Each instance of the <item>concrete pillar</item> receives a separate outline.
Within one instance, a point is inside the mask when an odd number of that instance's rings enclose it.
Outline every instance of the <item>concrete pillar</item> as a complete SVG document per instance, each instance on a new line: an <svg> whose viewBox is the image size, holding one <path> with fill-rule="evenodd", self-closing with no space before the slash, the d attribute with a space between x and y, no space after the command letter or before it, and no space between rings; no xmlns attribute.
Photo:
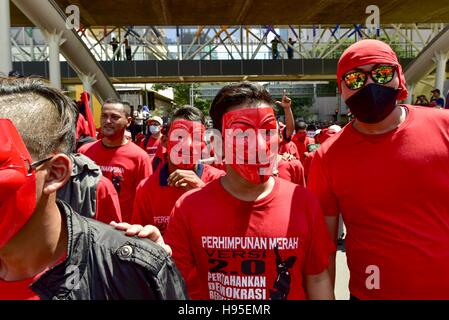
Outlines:
<svg viewBox="0 0 449 320"><path fill-rule="evenodd" d="M49 48L49 69L50 83L56 88L61 89L61 83L60 56L60 46L66 41L62 37L63 32L61 31L59 32L54 32L52 33L44 32Z"/></svg>
<svg viewBox="0 0 449 320"><path fill-rule="evenodd" d="M408 90L408 96L405 101L406 104L414 104L415 101L413 101L413 94L415 86L415 84L413 83L409 84L407 84Z"/></svg>
<svg viewBox="0 0 449 320"><path fill-rule="evenodd" d="M448 53L439 52L434 55L433 61L434 61L436 65L435 82L435 88L439 89L442 95L443 95L444 83L446 79L446 64L448 60Z"/></svg>
<svg viewBox="0 0 449 320"><path fill-rule="evenodd" d="M82 81L83 86L83 90L89 93L90 97L89 105L90 105L91 112L93 113L92 99L93 95L93 90L92 86L96 83L95 75L90 74L88 75L80 74L79 76L81 81Z"/></svg>
<svg viewBox="0 0 449 320"><path fill-rule="evenodd" d="M12 61L11 44L10 21L10 4L9 0L0 0L0 74L7 76L10 71L12 71Z"/></svg>

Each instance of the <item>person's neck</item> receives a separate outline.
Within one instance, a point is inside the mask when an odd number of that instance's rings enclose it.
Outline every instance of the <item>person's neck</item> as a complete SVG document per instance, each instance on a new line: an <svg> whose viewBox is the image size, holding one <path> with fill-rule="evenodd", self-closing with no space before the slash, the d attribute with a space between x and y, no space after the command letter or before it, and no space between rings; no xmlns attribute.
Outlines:
<svg viewBox="0 0 449 320"><path fill-rule="evenodd" d="M405 108L400 106L396 106L394 110L383 120L377 123L372 124L366 123L361 122L356 119L353 123L353 127L358 131L364 134L373 135L386 133L395 129L401 125L405 120L407 116L407 112Z"/></svg>
<svg viewBox="0 0 449 320"><path fill-rule="evenodd" d="M152 134L153 139L158 140L160 137L161 139L162 134L159 130L159 132L155 134Z"/></svg>
<svg viewBox="0 0 449 320"><path fill-rule="evenodd" d="M102 141L105 146L110 147L119 147L128 143L129 141L124 134L118 136L104 137L103 137Z"/></svg>
<svg viewBox="0 0 449 320"><path fill-rule="evenodd" d="M253 184L249 182L238 174L230 165L226 165L226 175L222 177L220 181L224 189L237 199L244 201L254 201L262 199L271 193L274 187L275 183L275 179L271 176L267 182L260 184Z"/></svg>
<svg viewBox="0 0 449 320"><path fill-rule="evenodd" d="M65 217L61 214L55 200L57 196L53 195L41 200L32 217L13 239L0 249L0 279L8 281L18 281L34 277L54 265L67 254L68 238L68 231Z"/></svg>

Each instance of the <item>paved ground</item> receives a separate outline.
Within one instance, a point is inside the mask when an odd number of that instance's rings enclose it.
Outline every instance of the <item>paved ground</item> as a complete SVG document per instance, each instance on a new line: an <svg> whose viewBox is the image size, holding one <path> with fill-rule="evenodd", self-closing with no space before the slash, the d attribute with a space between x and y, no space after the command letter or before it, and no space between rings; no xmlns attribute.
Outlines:
<svg viewBox="0 0 449 320"><path fill-rule="evenodd" d="M349 283L349 271L347 267L346 260L346 254L345 250L344 245L339 247L337 252L336 265L336 279L335 298L338 300L348 300L349 298L348 281Z"/></svg>

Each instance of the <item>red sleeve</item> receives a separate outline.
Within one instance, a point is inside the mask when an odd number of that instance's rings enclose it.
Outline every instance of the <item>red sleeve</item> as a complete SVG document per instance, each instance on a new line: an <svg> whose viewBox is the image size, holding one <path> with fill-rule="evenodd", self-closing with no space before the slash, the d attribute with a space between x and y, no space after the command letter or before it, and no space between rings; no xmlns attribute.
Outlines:
<svg viewBox="0 0 449 320"><path fill-rule="evenodd" d="M206 166L208 165L205 165L203 175L202 174L201 179L204 183L208 183L225 175L226 175L226 172L222 170L216 169L216 168L211 166L207 167Z"/></svg>
<svg viewBox="0 0 449 320"><path fill-rule="evenodd" d="M102 176L97 186L96 194L97 198L96 203L96 220L109 224L111 221L122 222L122 219L120 205L118 195L111 181L106 178Z"/></svg>
<svg viewBox="0 0 449 320"><path fill-rule="evenodd" d="M320 153L317 151L314 155L312 161L310 169L310 173L307 181L308 187L318 198L320 204L325 216L338 216L340 212L338 204L338 200L331 187L325 172L322 164L323 160Z"/></svg>
<svg viewBox="0 0 449 320"><path fill-rule="evenodd" d="M187 280L191 279L190 272L195 269L194 255L190 245L192 237L185 212L182 212L183 196L176 203L171 213L171 217L166 231L164 237L165 242L171 247L173 252L172 256L184 279ZM187 282L187 287L189 287L189 283ZM192 287L191 282L190 285Z"/></svg>
<svg viewBox="0 0 449 320"><path fill-rule="evenodd" d="M289 142L289 147L290 145L289 151L290 151L289 153L293 155L293 156L299 160L300 159L300 155L297 147L295 143L293 142Z"/></svg>
<svg viewBox="0 0 449 320"><path fill-rule="evenodd" d="M310 275L316 275L321 273L328 267L330 254L336 251L336 247L332 241L321 209L318 202L315 199L312 209L312 219L310 230L310 235L304 263L304 273Z"/></svg>
<svg viewBox="0 0 449 320"><path fill-rule="evenodd" d="M304 168L305 176L308 177L310 172L310 168L314 153L307 153L307 155L304 160Z"/></svg>
<svg viewBox="0 0 449 320"><path fill-rule="evenodd" d="M297 160L292 163L293 171L293 183L306 187L305 177L304 172L304 168L302 164L299 160Z"/></svg>
<svg viewBox="0 0 449 320"><path fill-rule="evenodd" d="M148 224L154 225L154 216L150 205L148 205L148 200L145 195L150 191L146 188L146 182L149 180L146 178L138 185L134 202L133 209L132 217L130 222L131 224L150 225Z"/></svg>

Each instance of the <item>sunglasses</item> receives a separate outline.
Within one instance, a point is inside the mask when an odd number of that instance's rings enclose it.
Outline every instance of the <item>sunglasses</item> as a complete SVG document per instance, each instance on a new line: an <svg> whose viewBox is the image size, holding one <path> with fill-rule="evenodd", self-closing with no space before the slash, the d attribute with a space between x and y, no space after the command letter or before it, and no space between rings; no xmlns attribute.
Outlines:
<svg viewBox="0 0 449 320"><path fill-rule="evenodd" d="M374 83L383 85L388 83L393 80L395 74L396 66L386 65L382 65L380 66L375 66L371 71L365 71L360 69L356 69L349 72L344 75L342 79L348 88L352 90L357 90L363 87L366 83L369 75Z"/></svg>
<svg viewBox="0 0 449 320"><path fill-rule="evenodd" d="M51 157L46 158L42 160L37 161L30 164L28 168L28 174L32 174L30 173L35 170L40 166L46 162L52 159L55 156L51 156ZM27 163L28 165L28 162Z"/></svg>
<svg viewBox="0 0 449 320"><path fill-rule="evenodd" d="M41 160L37 161L30 164L28 160L27 159L23 159L24 161L27 173L29 175L34 171L40 166L54 157L52 156ZM15 165L7 165L9 166L0 167L0 170L13 169L21 170L23 167Z"/></svg>

